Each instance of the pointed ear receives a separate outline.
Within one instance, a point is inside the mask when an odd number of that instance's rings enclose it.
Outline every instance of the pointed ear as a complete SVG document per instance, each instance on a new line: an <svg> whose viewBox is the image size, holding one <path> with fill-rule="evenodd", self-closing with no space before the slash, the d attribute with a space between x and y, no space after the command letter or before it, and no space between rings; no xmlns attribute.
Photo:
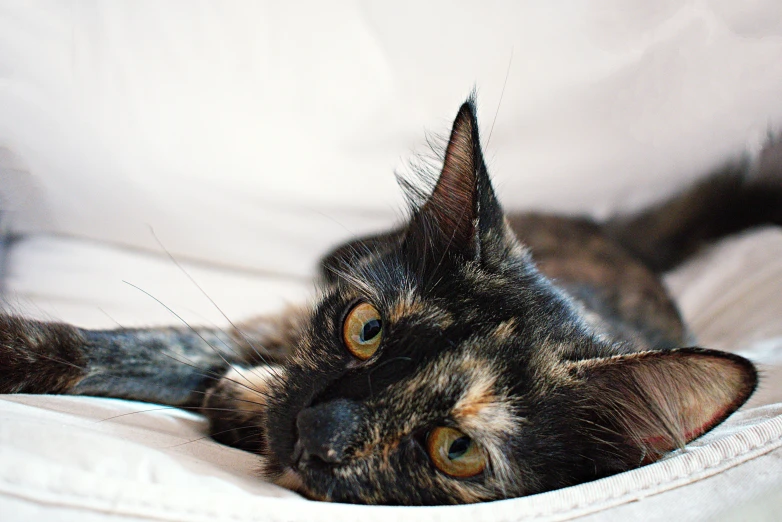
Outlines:
<svg viewBox="0 0 782 522"><path fill-rule="evenodd" d="M494 195L482 154L474 101L471 97L461 107L455 119L445 153L442 170L431 195L413 217L408 235L423 235L430 246L459 253L473 259L480 255L481 233L503 224L503 213Z"/></svg>
<svg viewBox="0 0 782 522"><path fill-rule="evenodd" d="M603 359L588 360L572 363L571 371L578 381L579 403L583 406L587 429L598 440L611 442L610 451L623 453L619 456L628 467L655 461L664 454L684 445L715 427L747 401L757 385L757 371L749 360L733 354L696 348L687 348L663 352L643 352Z"/></svg>

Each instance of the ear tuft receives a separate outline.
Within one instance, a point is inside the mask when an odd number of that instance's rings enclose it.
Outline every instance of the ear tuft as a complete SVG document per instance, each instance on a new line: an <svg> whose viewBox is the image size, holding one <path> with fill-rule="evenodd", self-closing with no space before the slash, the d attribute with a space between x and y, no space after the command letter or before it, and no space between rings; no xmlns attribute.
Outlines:
<svg viewBox="0 0 782 522"><path fill-rule="evenodd" d="M477 212L477 181L480 169L484 169L479 137L474 101L471 97L460 108L454 121L444 157L443 168L431 196L422 208L422 212L433 217L442 231L451 237L450 241L457 245L466 245L474 241Z"/></svg>
<svg viewBox="0 0 782 522"><path fill-rule="evenodd" d="M442 169L431 192L414 212L406 231L402 245L411 259L422 260L419 265L426 266L425 260L432 256L438 260L433 267L439 268L446 259L483 262L488 266L503 261L514 252L518 245L516 239L507 227L502 209L495 196L481 150L474 98L472 95L460 108L454 121L444 155ZM416 190L409 191L416 198Z"/></svg>
<svg viewBox="0 0 782 522"><path fill-rule="evenodd" d="M747 359L733 354L697 348L686 348L664 352L645 352L573 363L572 373L582 382L580 391L587 403L589 423L603 433L598 436L604 438L606 434L618 435L620 444L627 452L624 459L628 463L653 462L666 453L684 445L715 427L747 401L757 385L757 371Z"/></svg>

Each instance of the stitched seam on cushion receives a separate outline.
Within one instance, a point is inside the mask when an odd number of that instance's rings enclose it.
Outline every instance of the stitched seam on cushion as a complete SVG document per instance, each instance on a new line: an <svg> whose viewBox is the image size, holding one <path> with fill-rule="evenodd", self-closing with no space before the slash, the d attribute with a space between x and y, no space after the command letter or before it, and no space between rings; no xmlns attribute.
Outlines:
<svg viewBox="0 0 782 522"><path fill-rule="evenodd" d="M61 498L49 499L26 495L22 492L12 491L2 491L0 494L11 496L33 503L59 507L76 511L86 511L100 513L104 513L108 515L140 518L170 522L176 521L191 522L196 515L199 520L224 520L228 519L242 521L271 520L238 514L234 514L216 511L198 510L191 510L176 508L171 508L163 505L146 502L140 498L134 498L131 506L125 506L122 510L113 509L109 506L103 507L81 503L77 501L90 500L108 504L110 499L79 494L58 492L51 495ZM163 513L158 514L142 511L146 508ZM12 482L2 481L13 486Z"/></svg>
<svg viewBox="0 0 782 522"><path fill-rule="evenodd" d="M577 510L582 510L601 503L617 499L623 496L630 496L629 500L639 493L653 489L668 483L672 483L687 477L721 466L727 461L738 459L736 463L728 467L724 471L760 457L774 450L782 438L782 433L774 438L746 448L738 453L726 456L719 460L674 476L669 476L662 480L636 488L631 488L582 503L575 504L552 511L539 511L535 513L526 514L521 518L511 519L517 521L528 520L545 516L549 517ZM740 457L768 446L768 451L760 452L752 458L740 461ZM673 486L642 498L646 498L682 487L692 483L692 482ZM563 520L574 519L583 516L589 513L580 513ZM702 480L715 475L708 475L697 479ZM620 505L626 502L620 502L606 508Z"/></svg>
<svg viewBox="0 0 782 522"><path fill-rule="evenodd" d="M30 498L29 496L12 492L5 491L1 493L7 496L16 498L33 504L50 506L56 509L61 509L73 512L80 512L100 513L112 516L129 517L152 520L167 522L188 522L193 519L178 517L174 513L174 517L158 516L151 514L132 513L113 511L108 508L101 508L93 506L89 506L79 505L74 502L52 500L48 500L37 498ZM62 496L68 497L71 496L78 498L84 498L77 495L70 495L66 494ZM240 517L233 517L236 521Z"/></svg>
<svg viewBox="0 0 782 522"><path fill-rule="evenodd" d="M251 521L255 520L282 521L296 520L289 515L280 517L273 513L266 511L260 518L256 516L204 509L190 510L146 502L141 498L133 498L130 503L118 511L116 507L87 506L78 504L77 499L90 500L97 503L110 504L111 499L73 493L51 492L52 496L61 498L44 499L14 491L1 492L15 497L38 503L88 511L156 520L191 520L194 516L200 520L214 520L214 517L224 520ZM743 448L736 453L727 455L712 463L636 488L627 488L620 492L602 496L586 502L573 504L553 511L538 511L534 513L504 519L520 521L543 517L548 518L576 510L584 510L601 503L608 502L624 496L629 496L628 501L632 500L638 494L671 482L718 467L728 461L738 460L724 470L729 469L769 453L778 447L782 434L777 434L773 437ZM332 516L322 512L318 516L324 520L328 519L345 521L348 513L335 511ZM559 520L568 520L586 515L597 510L580 512ZM419 519L419 515L426 514L406 511L407 519ZM762 449L766 450L746 460L740 460L743 456ZM679 484L655 493L662 493L688 485ZM4 483L15 488L19 484L0 478L0 484ZM604 506L608 509L626 503L626 501ZM355 514L362 518L366 515L366 511L362 510ZM145 508L161 512L158 514L144 512ZM781 415L769 421L782 419ZM708 475L697 480L701 480L714 475ZM431 516L429 511L427 518Z"/></svg>

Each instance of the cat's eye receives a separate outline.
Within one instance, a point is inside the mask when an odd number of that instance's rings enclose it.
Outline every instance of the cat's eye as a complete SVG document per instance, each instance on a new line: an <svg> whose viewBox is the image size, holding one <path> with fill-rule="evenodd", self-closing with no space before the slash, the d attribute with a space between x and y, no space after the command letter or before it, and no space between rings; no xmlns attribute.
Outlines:
<svg viewBox="0 0 782 522"><path fill-rule="evenodd" d="M360 303L349 312L343 324L343 340L349 352L360 360L367 360L376 352L381 342L383 331L382 319L377 309L369 303Z"/></svg>
<svg viewBox="0 0 782 522"><path fill-rule="evenodd" d="M476 442L462 432L449 427L438 427L431 431L427 439L428 452L432 461L439 470L448 475L459 478L467 478L480 474L486 466L486 458L484 453Z"/></svg>

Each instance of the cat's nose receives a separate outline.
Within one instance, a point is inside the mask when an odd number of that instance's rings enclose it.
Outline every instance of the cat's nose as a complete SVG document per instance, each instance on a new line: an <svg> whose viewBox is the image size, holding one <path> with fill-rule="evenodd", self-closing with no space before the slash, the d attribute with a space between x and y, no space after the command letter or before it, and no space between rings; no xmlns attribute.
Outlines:
<svg viewBox="0 0 782 522"><path fill-rule="evenodd" d="M303 459L316 457L327 463L338 463L343 461L346 451L356 439L366 412L366 407L359 403L344 399L337 399L302 410L297 417L297 425L299 436L296 453L300 453Z"/></svg>

